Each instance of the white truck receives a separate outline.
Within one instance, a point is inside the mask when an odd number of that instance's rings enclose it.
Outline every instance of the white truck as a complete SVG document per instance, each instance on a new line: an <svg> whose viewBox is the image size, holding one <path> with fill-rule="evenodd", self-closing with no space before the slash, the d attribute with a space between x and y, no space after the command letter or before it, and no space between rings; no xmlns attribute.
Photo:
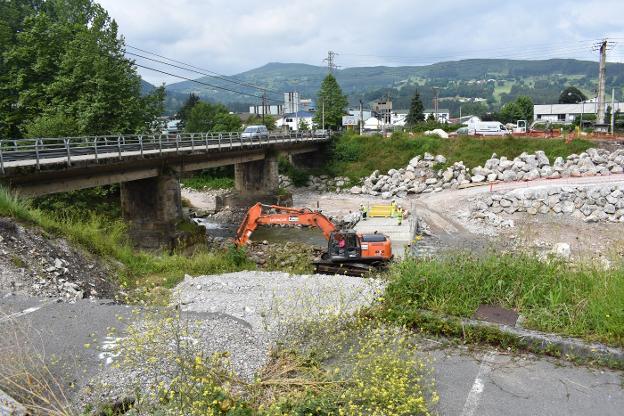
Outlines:
<svg viewBox="0 0 624 416"><path fill-rule="evenodd" d="M512 134L503 124L497 121L480 121L469 127L475 129L475 135L486 136L504 136Z"/></svg>

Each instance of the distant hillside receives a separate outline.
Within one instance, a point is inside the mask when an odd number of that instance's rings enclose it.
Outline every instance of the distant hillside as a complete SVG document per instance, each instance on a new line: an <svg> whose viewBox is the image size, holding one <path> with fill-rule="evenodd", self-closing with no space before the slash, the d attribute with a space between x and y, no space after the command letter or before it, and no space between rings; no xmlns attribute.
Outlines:
<svg viewBox="0 0 624 416"><path fill-rule="evenodd" d="M560 92L568 85L575 85L591 96L597 85L598 62L581 61L570 59L557 59L541 61L528 61L493 59L474 59L461 61L445 62L422 66L386 67L368 67L348 68L336 71L338 81L352 104L356 105L361 98L367 103L388 94L394 99L394 108L407 108L415 89L419 90L426 107L430 107L433 96L433 87L438 87L441 100L440 106L457 113L460 105L470 109L472 105L478 105L465 100L479 98L485 102L477 104L494 110L519 95L529 95L538 103L556 102ZM230 77L236 81L255 85L278 92L298 90L302 96L314 98L327 71L324 67L292 63L271 63ZM203 99L225 103L239 110L250 104L260 103L260 98L243 96L187 81L166 86L167 91L178 98L177 102L191 92L199 94ZM607 68L607 89L616 88L616 97L622 97L624 82L624 63L608 63ZM255 95L261 94L258 90L205 76L200 81L218 86L222 86ZM270 98L282 101L281 94L271 93Z"/></svg>

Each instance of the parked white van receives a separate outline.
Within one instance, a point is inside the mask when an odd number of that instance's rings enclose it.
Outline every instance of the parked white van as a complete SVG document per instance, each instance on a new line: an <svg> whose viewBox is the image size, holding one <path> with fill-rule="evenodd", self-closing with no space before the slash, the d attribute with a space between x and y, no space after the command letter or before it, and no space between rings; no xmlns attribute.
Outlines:
<svg viewBox="0 0 624 416"><path fill-rule="evenodd" d="M501 123L496 121L486 122L482 121L475 124L473 128L475 129L475 134L485 136L502 136L509 135L512 133Z"/></svg>

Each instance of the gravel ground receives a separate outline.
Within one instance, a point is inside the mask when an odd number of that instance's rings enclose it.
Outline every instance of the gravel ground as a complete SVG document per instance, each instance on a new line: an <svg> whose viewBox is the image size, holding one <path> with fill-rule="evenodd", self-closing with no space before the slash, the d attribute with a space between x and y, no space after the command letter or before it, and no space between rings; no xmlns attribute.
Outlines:
<svg viewBox="0 0 624 416"><path fill-rule="evenodd" d="M194 277L188 276L175 288L171 303L179 308L182 318L181 327L187 327L194 347L209 355L228 351L232 368L240 377L249 380L267 363L271 347L285 334L291 324L303 321L322 320L329 315L355 312L358 308L369 305L382 293L384 284L381 280L344 276L314 275L294 275L278 272L247 271L227 274ZM115 355L111 355L112 359L103 368L99 375L91 381L78 399L83 405L89 402L114 402L131 395L136 386L153 386L154 369L147 365L117 368L114 364L121 360ZM133 325L140 332L149 332L150 325L154 325L154 318L143 318L154 314L141 313ZM172 333L160 342L164 351L175 349ZM172 372L165 358L157 363L160 376ZM112 342L117 345L103 347L112 351L124 346L123 335Z"/></svg>
<svg viewBox="0 0 624 416"><path fill-rule="evenodd" d="M379 280L345 276L313 275L291 275L279 272L268 272L247 271L227 274L193 277L188 276L175 290L173 298L180 303L182 311L222 313L242 320L250 324L254 331L271 334L290 321L303 318L321 317L328 313L336 314L353 312L360 307L370 304L383 289L383 283Z"/></svg>

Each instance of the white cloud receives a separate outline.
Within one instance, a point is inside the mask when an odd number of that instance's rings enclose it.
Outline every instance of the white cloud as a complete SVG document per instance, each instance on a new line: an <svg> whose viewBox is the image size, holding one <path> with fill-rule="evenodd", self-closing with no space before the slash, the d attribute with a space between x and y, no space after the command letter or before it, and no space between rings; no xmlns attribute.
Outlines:
<svg viewBox="0 0 624 416"><path fill-rule="evenodd" d="M343 66L423 64L437 61L470 58L520 58L537 59L553 57L595 58L589 42L607 35L624 39L619 17L624 14L624 2L616 0L583 1L565 0L549 2L530 0L522 2L475 0L466 3L447 0L398 0L349 2L325 0L258 1L244 0L180 0L176 1L120 0L99 0L117 22L128 44L222 73L233 74L272 62L298 62L319 65L329 49L339 52L338 63ZM172 80L142 69L142 74L150 81ZM624 56L615 52L612 57Z"/></svg>

